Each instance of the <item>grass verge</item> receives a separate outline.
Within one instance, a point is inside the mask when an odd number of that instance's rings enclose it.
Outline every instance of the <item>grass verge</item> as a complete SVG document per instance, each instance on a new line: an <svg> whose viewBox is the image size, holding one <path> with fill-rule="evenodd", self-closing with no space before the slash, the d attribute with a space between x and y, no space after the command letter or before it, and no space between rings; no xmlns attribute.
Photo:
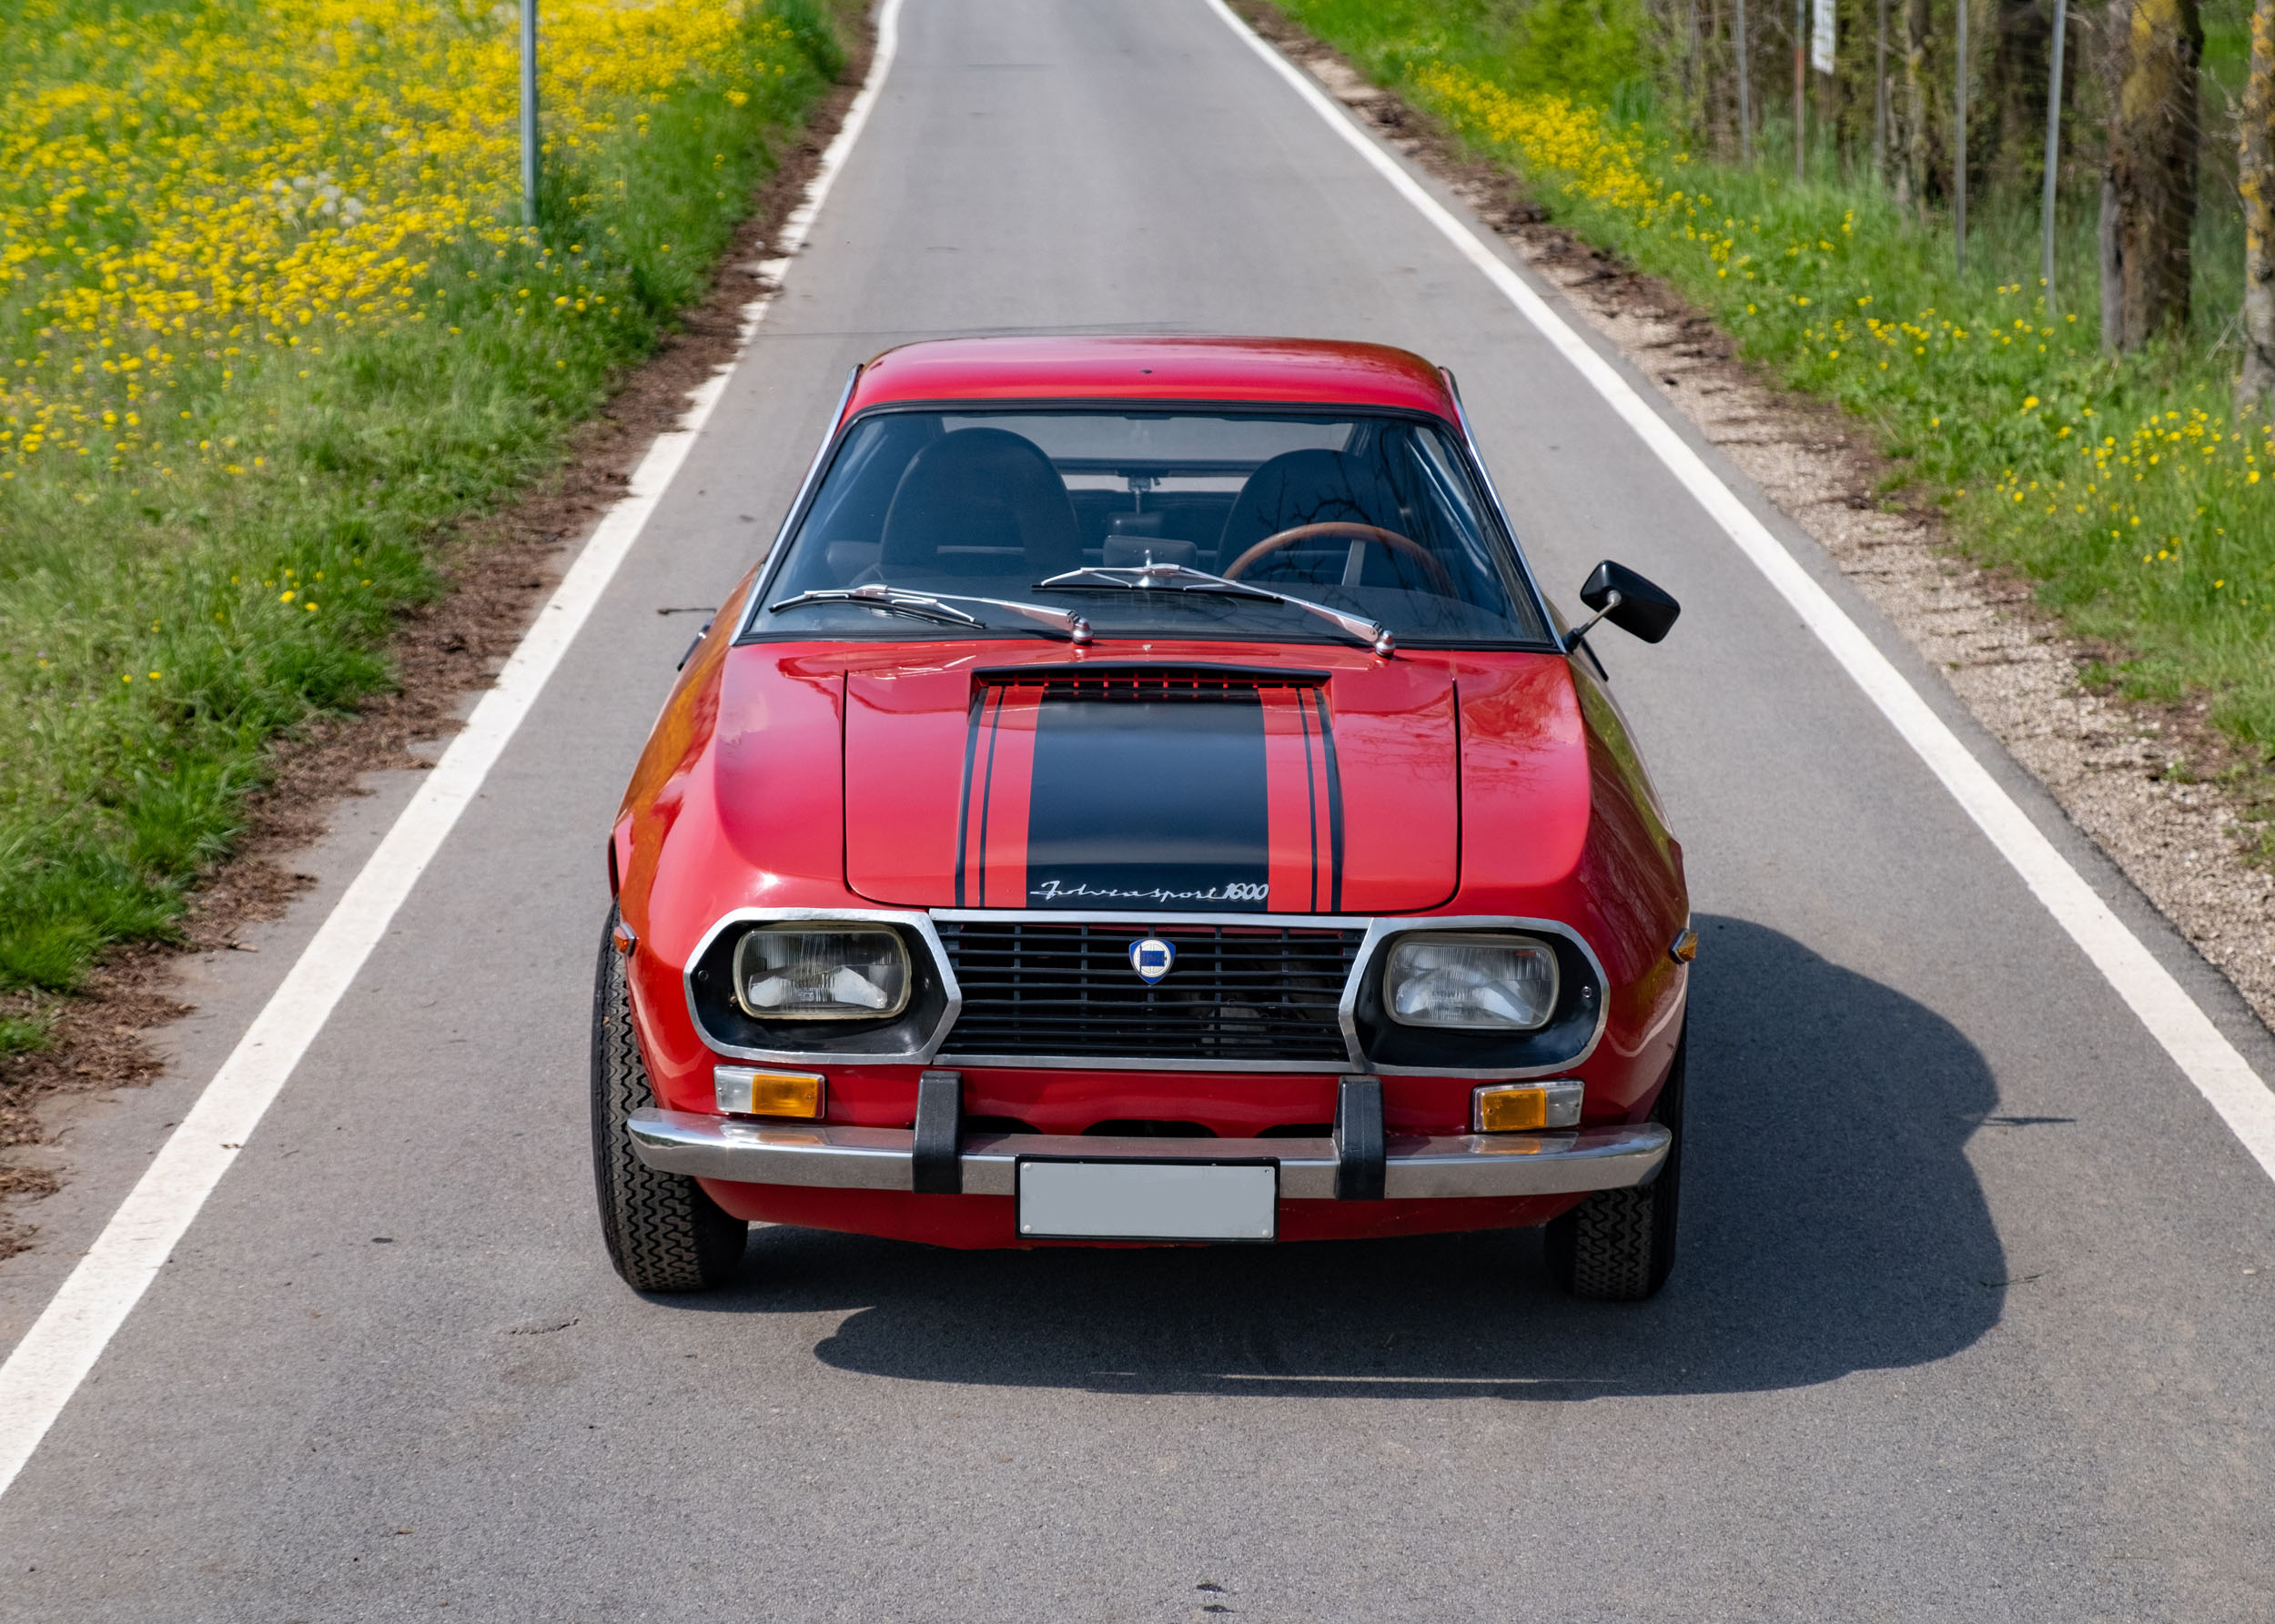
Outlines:
<svg viewBox="0 0 2275 1624"><path fill-rule="evenodd" d="M2020 570L2072 631L2125 651L2109 672L2131 697L2161 701L2207 695L2210 718L2261 782L2275 753L2275 443L2266 419L2230 413L2233 358L2217 344L2225 266L2241 262L2217 203L2207 206L2199 331L2146 353L2115 359L2100 353L2090 214L2066 218L2061 259L2076 279L2058 313L2038 284L2036 215L2021 199L1994 200L1970 240L1970 275L1956 272L1948 228L1903 210L1869 177L1794 183L1789 152L1747 168L1706 161L1643 120L1617 123L1602 108L1544 85L1538 53L1498 9L1462 0L1285 0L1286 13L1488 156L1515 168L1560 225L1672 283L1789 387L1833 399L1870 425L1883 451L1905 470L1888 491L1943 505L1958 544L1978 563Z"/></svg>
<svg viewBox="0 0 2275 1624"><path fill-rule="evenodd" d="M384 644L397 611L440 591L429 545L442 528L501 502L559 461L565 437L697 294L781 146L841 69L858 7L845 0L704 5L553 0L542 49L547 165L542 229L519 225L511 9L395 0L46 0L0 8L0 988L69 992L107 944L170 934L195 878L228 849L271 740L314 712L349 709L391 681ZM31 1003L0 1019L0 1054L37 1047L47 1024Z"/></svg>

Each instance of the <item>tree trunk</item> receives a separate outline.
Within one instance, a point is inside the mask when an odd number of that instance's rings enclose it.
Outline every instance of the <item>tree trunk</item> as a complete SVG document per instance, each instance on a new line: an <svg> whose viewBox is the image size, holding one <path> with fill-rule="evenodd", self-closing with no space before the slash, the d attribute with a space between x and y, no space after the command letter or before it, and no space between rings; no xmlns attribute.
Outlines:
<svg viewBox="0 0 2275 1624"><path fill-rule="evenodd" d="M2245 288L2242 316L2244 361L2239 386L2239 404L2275 409L2275 0L2257 0L2252 18L2250 67L2241 116L2240 184L2245 219Z"/></svg>
<svg viewBox="0 0 2275 1624"><path fill-rule="evenodd" d="M2126 33L2115 45L2121 62L2103 196L2102 263L2105 347L2118 351L2138 348L2161 331L2186 326L2189 315L2190 242L2195 208L2199 126L2199 73L2203 38L2197 0L2118 0L2125 8Z"/></svg>
<svg viewBox="0 0 2275 1624"><path fill-rule="evenodd" d="M1905 17L1906 33L1904 66L1906 101L1903 162L1898 174L1897 202L1918 209L1924 223L1929 162L1926 57L1930 28L1930 0L1906 0Z"/></svg>

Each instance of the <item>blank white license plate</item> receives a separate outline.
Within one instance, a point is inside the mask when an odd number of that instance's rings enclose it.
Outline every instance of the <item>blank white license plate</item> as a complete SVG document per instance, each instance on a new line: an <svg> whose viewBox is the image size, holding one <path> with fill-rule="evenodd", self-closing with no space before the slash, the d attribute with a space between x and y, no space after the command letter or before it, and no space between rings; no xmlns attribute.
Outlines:
<svg viewBox="0 0 2275 1624"><path fill-rule="evenodd" d="M1206 1240L1272 1240L1276 1234L1277 1167L1270 1165L1218 1165L1163 1162L1132 1163L1025 1161L1018 1166L1018 1226L1022 1236L1096 1239Z"/></svg>

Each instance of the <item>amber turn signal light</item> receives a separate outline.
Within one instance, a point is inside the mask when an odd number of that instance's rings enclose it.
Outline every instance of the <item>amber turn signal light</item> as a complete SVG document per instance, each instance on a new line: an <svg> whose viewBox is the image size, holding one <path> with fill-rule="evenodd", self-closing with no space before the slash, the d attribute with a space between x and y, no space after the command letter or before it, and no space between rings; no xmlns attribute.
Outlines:
<svg viewBox="0 0 2275 1624"><path fill-rule="evenodd" d="M1476 1089L1473 1097L1474 1131L1484 1133L1517 1132L1577 1125L1584 1087L1578 1079L1562 1078L1543 1082L1490 1085Z"/></svg>
<svg viewBox="0 0 2275 1624"><path fill-rule="evenodd" d="M730 1115L814 1119L823 1115L825 1097L825 1079L822 1074L720 1065L714 1068L715 1100L720 1112Z"/></svg>

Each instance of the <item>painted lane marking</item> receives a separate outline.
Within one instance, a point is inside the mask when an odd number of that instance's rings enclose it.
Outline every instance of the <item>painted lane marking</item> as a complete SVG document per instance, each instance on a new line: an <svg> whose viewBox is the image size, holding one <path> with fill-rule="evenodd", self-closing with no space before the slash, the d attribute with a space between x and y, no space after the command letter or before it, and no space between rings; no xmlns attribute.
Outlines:
<svg viewBox="0 0 2275 1624"><path fill-rule="evenodd" d="M1255 33L1220 0L1204 2L1348 144L1497 288L1634 432L1786 601L1946 787L2267 1173L2275 1179L2275 1095L2162 964L2119 919L1837 603L1669 424L1529 284L1339 108L1310 78Z"/></svg>
<svg viewBox="0 0 2275 1624"><path fill-rule="evenodd" d="M631 479L628 494L603 517L489 691L189 1112L0 1370L0 1494L5 1494L161 1267L285 1084L531 708L648 521L723 394L733 362L693 392L680 427L657 437ZM765 267L773 282L810 237L816 214L874 107L895 52L900 0L884 0L871 69ZM746 344L765 315L770 295L744 308L741 340Z"/></svg>

